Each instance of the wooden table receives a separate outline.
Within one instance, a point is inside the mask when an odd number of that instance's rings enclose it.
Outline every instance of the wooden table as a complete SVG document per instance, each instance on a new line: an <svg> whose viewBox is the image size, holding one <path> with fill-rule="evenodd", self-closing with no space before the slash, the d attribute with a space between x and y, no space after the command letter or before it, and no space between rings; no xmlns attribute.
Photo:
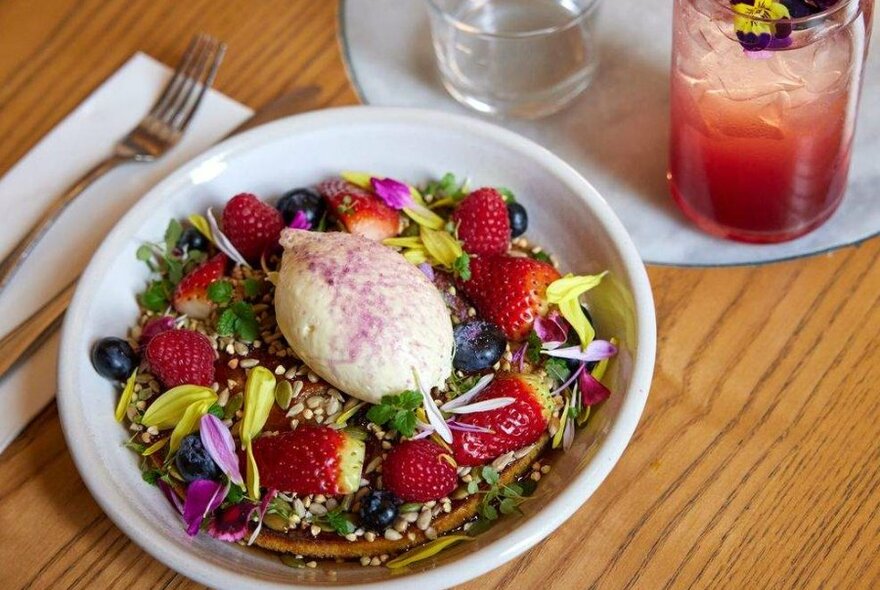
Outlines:
<svg viewBox="0 0 880 590"><path fill-rule="evenodd" d="M812 259L753 268L698 270L650 268L659 319L659 355L654 384L641 425L621 461L590 502L552 536L530 552L465 588L728 588L880 588L880 239ZM314 108L356 103L341 62L335 36L335 3L329 0L191 1L121 0L1 0L0 9L0 174L6 171L105 78L138 49L173 64L193 31L206 31L228 41L230 49L216 86L234 99L257 108L279 94L308 83L322 87ZM146 555L105 517L84 487L67 453L54 404L40 415L0 458L0 588L192 588L194 584Z"/></svg>

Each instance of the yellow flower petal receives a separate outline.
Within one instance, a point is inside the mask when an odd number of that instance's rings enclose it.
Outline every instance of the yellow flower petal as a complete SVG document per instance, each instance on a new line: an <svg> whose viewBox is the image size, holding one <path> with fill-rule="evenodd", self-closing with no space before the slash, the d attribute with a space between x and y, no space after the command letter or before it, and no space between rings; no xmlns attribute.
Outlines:
<svg viewBox="0 0 880 590"><path fill-rule="evenodd" d="M386 567L393 569L401 568L416 562L426 559L435 555L444 549L452 545L462 541L471 541L475 538L465 535L447 535L426 543L391 560L386 563Z"/></svg>
<svg viewBox="0 0 880 590"><path fill-rule="evenodd" d="M341 177L348 182L363 189L372 190L372 185L371 180L375 175L366 172L346 171L340 174Z"/></svg>
<svg viewBox="0 0 880 590"><path fill-rule="evenodd" d="M172 428L180 421L188 407L197 402L210 401L209 406L217 401L217 394L211 389L206 387L193 385L181 385L167 391L154 401L147 409L142 418L142 424L147 427L154 426L160 430Z"/></svg>
<svg viewBox="0 0 880 590"><path fill-rule="evenodd" d="M447 231L436 230L426 227L420 227L421 240L429 255L436 260L442 265L448 268L452 268L453 264L463 253L460 243L451 235Z"/></svg>
<svg viewBox="0 0 880 590"><path fill-rule="evenodd" d="M575 299L587 291L597 286L608 272L606 271L596 275L587 275L577 276L570 273L550 284L547 289L547 297L549 302L557 304L568 299Z"/></svg>
<svg viewBox="0 0 880 590"><path fill-rule="evenodd" d="M274 374L263 366L257 366L252 369L245 384L244 405L240 437L242 445L246 447L260 432L265 424L275 400L276 379Z"/></svg>
<svg viewBox="0 0 880 590"><path fill-rule="evenodd" d="M429 261L428 260L427 251L423 248L412 248L407 250L402 254L411 264L418 265Z"/></svg>
<svg viewBox="0 0 880 590"><path fill-rule="evenodd" d="M260 500L260 480L258 468L253 454L252 445L250 441L246 446L246 473L247 487L249 495L253 500Z"/></svg>
<svg viewBox="0 0 880 590"><path fill-rule="evenodd" d="M420 203L416 203L411 207L403 209L404 213L414 221L421 226L437 230L441 229L445 223L442 217L441 217Z"/></svg>
<svg viewBox="0 0 880 590"><path fill-rule="evenodd" d="M359 402L347 410L342 413L334 420L337 425L345 425L349 419L363 407L365 406L367 402Z"/></svg>
<svg viewBox="0 0 880 590"><path fill-rule="evenodd" d="M191 404L184 412L183 415L174 428L170 438L170 449L172 452L178 449L181 441L184 437L198 429L198 425L201 417L205 415L214 402L210 400L205 400Z"/></svg>
<svg viewBox="0 0 880 590"><path fill-rule="evenodd" d="M559 427L552 440L552 448L559 448L562 444L564 436L564 432L567 424L568 418L567 416L570 405L570 399L566 397L564 406L560 415L560 422Z"/></svg>
<svg viewBox="0 0 880 590"><path fill-rule="evenodd" d="M115 410L115 418L117 422L121 422L125 416L127 408L131 400L133 394L137 373L137 369L135 369L126 382Z"/></svg>
<svg viewBox="0 0 880 590"><path fill-rule="evenodd" d="M192 214L188 216L189 222L210 241L213 243L214 239L209 222L207 220L204 216L197 214Z"/></svg>
<svg viewBox="0 0 880 590"><path fill-rule="evenodd" d="M166 446L170 442L170 437L166 437L159 440L146 449L142 452L142 456L149 456L157 452Z"/></svg>
<svg viewBox="0 0 880 590"><path fill-rule="evenodd" d="M568 299L558 304L559 310L562 315L576 331L583 349L595 338L595 331L590 323L583 310L578 299Z"/></svg>
<svg viewBox="0 0 880 590"><path fill-rule="evenodd" d="M391 247L414 248L423 248L424 246L421 239L415 236L405 237L389 238L382 241L383 244Z"/></svg>

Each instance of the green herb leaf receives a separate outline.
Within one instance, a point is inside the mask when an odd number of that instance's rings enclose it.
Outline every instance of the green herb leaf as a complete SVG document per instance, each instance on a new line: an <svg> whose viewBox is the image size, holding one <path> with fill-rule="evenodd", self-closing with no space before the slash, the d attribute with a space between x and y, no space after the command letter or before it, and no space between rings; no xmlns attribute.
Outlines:
<svg viewBox="0 0 880 590"><path fill-rule="evenodd" d="M224 501L230 504L236 504L240 502L244 497L244 490L240 487L236 485L230 485L229 490Z"/></svg>
<svg viewBox="0 0 880 590"><path fill-rule="evenodd" d="M529 334L527 342L528 348L526 352L526 357L529 362L534 365L540 364L542 357L540 353L543 345L543 343L541 339L533 329Z"/></svg>
<svg viewBox="0 0 880 590"><path fill-rule="evenodd" d="M499 475L498 471L494 468L490 466L484 466L481 471L481 476L484 481L489 484L493 486L498 483L499 479Z"/></svg>
<svg viewBox="0 0 880 590"><path fill-rule="evenodd" d="M225 412L223 407L215 403L209 408L207 413L213 415L218 418L222 420L224 417Z"/></svg>
<svg viewBox="0 0 880 590"><path fill-rule="evenodd" d="M557 382L562 383L566 381L570 376L571 372L564 359L552 357L545 362L544 367L548 375Z"/></svg>
<svg viewBox="0 0 880 590"><path fill-rule="evenodd" d="M173 286L168 281L158 280L149 284L147 288L140 296L140 302L143 307L151 311L158 312L162 312L168 307Z"/></svg>
<svg viewBox="0 0 880 590"><path fill-rule="evenodd" d="M416 423L416 418L414 412L401 410L396 412L391 421L391 426L398 432L404 436L409 437L414 434Z"/></svg>
<svg viewBox="0 0 880 590"><path fill-rule="evenodd" d="M229 308L225 309L218 319L216 328L219 335L226 336L236 335L242 340L248 342L255 340L259 337L260 329L251 305L243 301L236 301Z"/></svg>
<svg viewBox="0 0 880 590"><path fill-rule="evenodd" d="M463 281L469 281L471 277L470 262L470 258L466 252L464 252L453 262L453 273Z"/></svg>
<svg viewBox="0 0 880 590"><path fill-rule="evenodd" d="M498 192L501 194L506 204L517 202L514 193L509 189L505 187L497 187Z"/></svg>
<svg viewBox="0 0 880 590"><path fill-rule="evenodd" d="M471 495L476 494L479 489L479 482L476 480L471 480L473 481L468 482L467 489L468 493Z"/></svg>
<svg viewBox="0 0 880 590"><path fill-rule="evenodd" d="M131 441L126 441L123 446L128 449L132 450L138 454L142 454L146 450L146 446L144 444L138 443Z"/></svg>
<svg viewBox="0 0 880 590"><path fill-rule="evenodd" d="M405 391L398 395L388 395L383 397L380 404L374 405L367 411L367 419L381 426L387 424L402 435L408 437L414 434L416 422L417 422L415 412L420 406L422 401L421 393L412 391Z"/></svg>
<svg viewBox="0 0 880 590"><path fill-rule="evenodd" d="M421 393L414 391L405 391L398 396L399 404L399 408L406 410L414 410L421 406L422 401L422 397Z"/></svg>
<svg viewBox="0 0 880 590"><path fill-rule="evenodd" d="M216 328L219 335L224 336L234 336L237 319L236 314L230 309L225 309L218 319Z"/></svg>
<svg viewBox="0 0 880 590"><path fill-rule="evenodd" d="M534 252L529 255L534 259L548 264L552 264L552 260L550 256L543 251Z"/></svg>
<svg viewBox="0 0 880 590"><path fill-rule="evenodd" d="M156 483L163 474L160 470L153 469L149 469L142 472L142 476L143 480L151 485L156 485Z"/></svg>
<svg viewBox="0 0 880 590"><path fill-rule="evenodd" d="M326 515L326 521L338 535L344 536L353 533L356 529L356 527L352 521L350 521L340 507L330 510Z"/></svg>
<svg viewBox="0 0 880 590"><path fill-rule="evenodd" d="M493 505L484 502L480 507L479 510L480 515L489 520L496 520L498 517L498 513L496 509Z"/></svg>
<svg viewBox="0 0 880 590"><path fill-rule="evenodd" d="M502 514L507 515L517 511L517 504L515 499L511 498L506 498L499 503L499 509Z"/></svg>
<svg viewBox="0 0 880 590"><path fill-rule="evenodd" d="M385 425L396 413L394 406L383 404L375 405L370 408L367 413L367 418L372 422L378 425Z"/></svg>
<svg viewBox="0 0 880 590"><path fill-rule="evenodd" d="M147 244L142 244L136 251L136 258L141 261L149 263L153 257L153 251L151 246Z"/></svg>
<svg viewBox="0 0 880 590"><path fill-rule="evenodd" d="M229 281L223 280L219 280L211 283L207 289L207 295L209 300L220 305L224 305L231 300L233 293L233 286Z"/></svg>
<svg viewBox="0 0 880 590"><path fill-rule="evenodd" d="M262 294L262 284L261 282L251 278L244 279L243 286L244 292L246 297L251 298L255 298Z"/></svg>
<svg viewBox="0 0 880 590"><path fill-rule="evenodd" d="M180 282L183 277L184 271L183 266L184 266L182 261L171 256L167 256L163 260L165 267L168 281L175 285Z"/></svg>
<svg viewBox="0 0 880 590"><path fill-rule="evenodd" d="M166 251L168 253L172 252L176 246L176 245L182 234L183 230L182 226L178 220L172 218L169 223L164 236Z"/></svg>

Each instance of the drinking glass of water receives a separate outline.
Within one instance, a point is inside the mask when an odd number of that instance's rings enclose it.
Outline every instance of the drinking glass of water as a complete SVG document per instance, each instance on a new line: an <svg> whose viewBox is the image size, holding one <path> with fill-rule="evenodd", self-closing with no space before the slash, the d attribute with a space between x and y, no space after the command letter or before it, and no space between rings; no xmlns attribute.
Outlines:
<svg viewBox="0 0 880 590"><path fill-rule="evenodd" d="M599 0L427 0L430 6L432 39L443 84L449 93L460 102L480 112L529 118L541 117L558 111L570 102L588 86L596 70L598 61L595 30Z"/></svg>

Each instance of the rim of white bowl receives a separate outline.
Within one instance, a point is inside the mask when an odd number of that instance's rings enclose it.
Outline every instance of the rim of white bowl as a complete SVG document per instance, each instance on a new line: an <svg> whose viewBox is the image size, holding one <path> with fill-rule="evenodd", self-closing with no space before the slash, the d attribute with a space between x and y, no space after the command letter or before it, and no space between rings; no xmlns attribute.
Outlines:
<svg viewBox="0 0 880 590"><path fill-rule="evenodd" d="M532 518L497 540L450 563L395 579L339 587L368 590L405 590L419 584L426 588L444 588L469 581L514 559L548 536L586 502L615 466L633 435L647 400L656 354L656 323L652 292L645 267L626 229L596 189L572 167L544 147L509 130L470 117L422 109L364 106L354 106L313 111L272 122L224 141L185 164L154 187L113 227L86 268L65 319L59 356L58 405L65 438L82 480L103 510L126 535L155 558L185 576L210 586L270 589L311 588L327 589L327 585L279 583L243 575L230 567L221 567L179 550L179 545L163 536L147 536L154 524L119 505L119 495L94 466L100 464L96 452L87 445L75 446L70 424L87 419L76 409L74 356L78 349L78 327L86 321L84 310L101 273L118 255L117 242L127 241L153 205L180 183L189 183L189 173L206 161L247 151L277 138L327 127L361 123L406 123L456 129L508 147L539 162L583 199L606 229L622 259L633 294L636 315L638 345L630 384L614 423L590 463Z"/></svg>

